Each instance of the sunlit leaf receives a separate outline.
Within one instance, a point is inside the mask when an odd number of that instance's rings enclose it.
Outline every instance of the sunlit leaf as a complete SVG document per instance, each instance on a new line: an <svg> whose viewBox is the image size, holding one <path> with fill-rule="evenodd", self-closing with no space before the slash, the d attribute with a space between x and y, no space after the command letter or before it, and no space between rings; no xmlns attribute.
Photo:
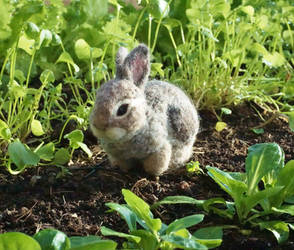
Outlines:
<svg viewBox="0 0 294 250"><path fill-rule="evenodd" d="M33 119L31 124L31 128L33 135L37 136L41 136L44 135L44 131L41 123L39 120Z"/></svg>
<svg viewBox="0 0 294 250"><path fill-rule="evenodd" d="M23 233L17 232L7 232L9 233L0 234L0 249L3 250L41 250L41 248L37 241L31 237Z"/></svg>
<svg viewBox="0 0 294 250"><path fill-rule="evenodd" d="M70 242L68 237L62 232L54 229L44 229L34 235L34 239L39 242L39 243L42 248L42 249L59 250L64 250L69 249L70 245Z"/></svg>

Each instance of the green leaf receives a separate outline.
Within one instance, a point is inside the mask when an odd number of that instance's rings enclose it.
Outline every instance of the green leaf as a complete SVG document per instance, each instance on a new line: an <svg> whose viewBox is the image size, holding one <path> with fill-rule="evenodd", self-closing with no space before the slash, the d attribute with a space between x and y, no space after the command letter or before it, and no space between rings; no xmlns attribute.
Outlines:
<svg viewBox="0 0 294 250"><path fill-rule="evenodd" d="M9 141L11 138L11 133L10 129L9 129L7 124L2 120L0 118L0 138L4 138L2 139Z"/></svg>
<svg viewBox="0 0 294 250"><path fill-rule="evenodd" d="M52 40L51 45L54 46L58 46L62 44L62 41L59 35L55 33L52 33Z"/></svg>
<svg viewBox="0 0 294 250"><path fill-rule="evenodd" d="M151 71L156 73L153 74L153 76L156 76L157 72L161 77L164 77L164 71L162 70L162 66L164 66L160 63L152 63L151 66Z"/></svg>
<svg viewBox="0 0 294 250"><path fill-rule="evenodd" d="M222 107L221 109L221 113L228 115L232 114L232 111L230 109Z"/></svg>
<svg viewBox="0 0 294 250"><path fill-rule="evenodd" d="M35 152L40 158L41 159L46 161L50 161L54 158L54 154L55 148L54 143L51 142L41 147L36 151Z"/></svg>
<svg viewBox="0 0 294 250"><path fill-rule="evenodd" d="M162 224L160 219L153 219L153 217L148 204L140 198L130 191L126 189L122 189L122 193L126 202L130 208L136 215L138 217L143 220L151 231L155 234L160 230Z"/></svg>
<svg viewBox="0 0 294 250"><path fill-rule="evenodd" d="M188 238L184 238L184 237L173 234L168 234L170 235L165 235L161 237L161 239L167 242L172 243L174 248L189 249L206 250L207 248L206 246L199 243L198 243L196 239L192 237Z"/></svg>
<svg viewBox="0 0 294 250"><path fill-rule="evenodd" d="M40 121L35 119L33 119L31 124L31 128L33 135L37 136L41 136L44 135L44 132Z"/></svg>
<svg viewBox="0 0 294 250"><path fill-rule="evenodd" d="M25 52L31 56L33 53L33 52L35 41L31 39L27 38L27 37L25 34L21 36L18 43L18 48L20 48L24 50Z"/></svg>
<svg viewBox="0 0 294 250"><path fill-rule="evenodd" d="M267 222L263 222L259 223L260 228L263 229L265 228L266 229L272 232L276 238L279 244L283 243L283 242L287 241L287 240L289 236L289 231L288 224L282 221L271 221Z"/></svg>
<svg viewBox="0 0 294 250"><path fill-rule="evenodd" d="M202 206L205 201L203 200L197 200L191 197L185 196L169 196L160 201L155 203L151 206L151 209L156 209L158 206L166 204L190 204L200 206Z"/></svg>
<svg viewBox="0 0 294 250"><path fill-rule="evenodd" d="M200 243L208 248L215 248L221 245L222 241L223 234L223 230L222 227L214 226L216 227L207 227L199 229L195 232L194 231L193 235L197 240Z"/></svg>
<svg viewBox="0 0 294 250"><path fill-rule="evenodd" d="M294 111L290 112L286 112L283 114L287 115L289 121L289 125L290 129L294 132Z"/></svg>
<svg viewBox="0 0 294 250"><path fill-rule="evenodd" d="M141 238L141 240L138 244L142 250L158 249L158 242L154 234L145 230L134 230L136 231L132 231L132 235L137 236Z"/></svg>
<svg viewBox="0 0 294 250"><path fill-rule="evenodd" d="M106 227L102 226L101 229L101 231L102 235L107 236L116 236L128 239L129 240L133 241L137 243L139 243L141 241L141 237L136 236L129 234L127 234L115 231Z"/></svg>
<svg viewBox="0 0 294 250"><path fill-rule="evenodd" d="M0 234L0 249L3 250L41 250L41 248L37 241L35 240L31 237L23 233L17 232L7 232L9 233Z"/></svg>
<svg viewBox="0 0 294 250"><path fill-rule="evenodd" d="M162 17L167 17L169 12L169 7L168 3L164 0L150 0L148 5L147 8L148 11L154 18L159 19Z"/></svg>
<svg viewBox="0 0 294 250"><path fill-rule="evenodd" d="M53 163L59 165L63 165L69 162L69 161L71 157L67 149L65 148L60 148L55 154Z"/></svg>
<svg viewBox="0 0 294 250"><path fill-rule="evenodd" d="M71 56L68 52L63 52L59 57L56 62L57 63L61 63L61 62L70 64L74 69L76 73L77 72L80 70L79 68L74 62Z"/></svg>
<svg viewBox="0 0 294 250"><path fill-rule="evenodd" d="M82 142L77 142L77 143L82 150L87 154L89 158L91 158L93 154L86 144Z"/></svg>
<svg viewBox="0 0 294 250"><path fill-rule="evenodd" d="M279 67L283 65L286 61L283 55L277 52L272 52L274 53L268 53L263 56L263 62L267 65L271 67Z"/></svg>
<svg viewBox="0 0 294 250"><path fill-rule="evenodd" d="M215 130L218 132L220 132L226 128L227 127L227 123L220 121L218 121L215 126Z"/></svg>
<svg viewBox="0 0 294 250"><path fill-rule="evenodd" d="M71 148L76 149L80 147L79 142L83 142L84 136L82 131L80 130L75 130L65 135L64 138L68 139L70 142L70 147L73 147Z"/></svg>
<svg viewBox="0 0 294 250"><path fill-rule="evenodd" d="M136 216L129 208L124 205L122 205L115 203L106 203L105 205L110 208L114 210L119 213L121 217L125 220L129 228L130 232L137 230L136 223Z"/></svg>
<svg viewBox="0 0 294 250"><path fill-rule="evenodd" d="M51 31L47 30L48 29L44 29L42 30L41 30L38 43L37 49L40 49L42 47L46 47L51 43L52 39L52 35Z"/></svg>
<svg viewBox="0 0 294 250"><path fill-rule="evenodd" d="M287 162L287 164L281 169L277 178L277 182L276 183L277 186L284 186L283 190L272 199L271 201L273 205L274 206L278 207L288 198L289 198L294 195L294 179L291 177L294 176L294 160L290 160L292 161Z"/></svg>
<svg viewBox="0 0 294 250"><path fill-rule="evenodd" d="M18 139L8 145L8 152L9 156L13 163L17 166L17 170L22 171L25 167L30 166L37 166L40 160L39 156L24 144L22 144Z"/></svg>
<svg viewBox="0 0 294 250"><path fill-rule="evenodd" d="M34 235L34 239L38 241L42 248L42 250L64 250L69 249L70 245L70 243L69 239L63 232L53 229L45 229L39 232Z"/></svg>
<svg viewBox="0 0 294 250"><path fill-rule="evenodd" d="M70 250L95 250L99 249L112 250L116 249L117 243L111 240L101 240L101 238L97 236L87 236L83 237L75 236L69 238L70 240L71 245Z"/></svg>
<svg viewBox="0 0 294 250"><path fill-rule="evenodd" d="M178 230L184 229L190 227L199 223L203 220L204 216L205 215L200 214L196 214L196 215L187 216L180 219L177 219L175 220L171 223L168 226L162 233L171 234L169 233L180 231Z"/></svg>
<svg viewBox="0 0 294 250"><path fill-rule="evenodd" d="M47 85L49 83L53 83L55 81L55 77L53 72L50 70L47 69L43 71L40 76L40 81L41 81L43 85Z"/></svg>
<svg viewBox="0 0 294 250"><path fill-rule="evenodd" d="M290 214L292 216L294 216L294 205L284 205L278 208L273 207L272 210L279 213L283 213Z"/></svg>
<svg viewBox="0 0 294 250"><path fill-rule="evenodd" d="M91 58L91 52L92 54L92 58L96 58L101 57L103 53L102 49L98 48L91 48L87 42L83 39L78 39L75 43L75 52L78 58L81 59L87 60Z"/></svg>
<svg viewBox="0 0 294 250"><path fill-rule="evenodd" d="M233 179L233 178L230 174L213 167L207 166L208 174L220 187L234 198L234 200L239 200L247 190L247 186L244 182L237 180Z"/></svg>
<svg viewBox="0 0 294 250"><path fill-rule="evenodd" d="M248 194L249 196L253 193L257 186L262 177L265 184L272 184L276 179L277 174L280 168L282 168L284 163L284 153L277 143L262 143L260 144L256 144L248 148L248 152L249 152L245 162L246 174L247 174Z"/></svg>
<svg viewBox="0 0 294 250"><path fill-rule="evenodd" d="M233 218L235 214L235 210L233 204L235 203L230 203L224 200L224 199L220 197L218 198L211 198L205 201L203 205L203 209L207 212L209 212L211 211L216 214L222 217L226 218L233 219ZM223 209L219 207L221 203L224 207ZM216 206L213 205L218 205Z"/></svg>
<svg viewBox="0 0 294 250"><path fill-rule="evenodd" d="M263 134L264 133L264 129L262 128L253 128L252 131L256 134Z"/></svg>
<svg viewBox="0 0 294 250"><path fill-rule="evenodd" d="M276 195L281 191L283 187L275 186L276 187L268 188L267 188L261 191L255 192L255 193L250 195L243 198L241 203L236 204L239 214L239 217L241 214L242 218L242 219L247 217L247 216L251 209L255 207L256 205L264 200L272 197Z"/></svg>
<svg viewBox="0 0 294 250"><path fill-rule="evenodd" d="M254 13L254 8L252 6L248 5L249 6L243 6L241 9L242 11L251 17L253 17Z"/></svg>
<svg viewBox="0 0 294 250"><path fill-rule="evenodd" d="M32 39L37 40L37 39L39 36L40 30L38 26L35 23L29 22L28 21L25 29L25 32L28 37L28 38Z"/></svg>

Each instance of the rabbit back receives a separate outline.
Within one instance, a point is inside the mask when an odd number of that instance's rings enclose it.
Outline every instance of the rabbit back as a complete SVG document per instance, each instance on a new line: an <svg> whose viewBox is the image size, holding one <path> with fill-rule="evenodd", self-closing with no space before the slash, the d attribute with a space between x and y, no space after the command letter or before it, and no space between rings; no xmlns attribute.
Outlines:
<svg viewBox="0 0 294 250"><path fill-rule="evenodd" d="M178 87L172 84L166 82L154 80L147 83L145 89L145 96L147 104L149 107L152 114L152 120L161 120L167 131L168 139L172 145L177 146L183 145L192 141L194 142L197 133L199 128L199 121L197 112L194 106L191 101L185 93Z"/></svg>

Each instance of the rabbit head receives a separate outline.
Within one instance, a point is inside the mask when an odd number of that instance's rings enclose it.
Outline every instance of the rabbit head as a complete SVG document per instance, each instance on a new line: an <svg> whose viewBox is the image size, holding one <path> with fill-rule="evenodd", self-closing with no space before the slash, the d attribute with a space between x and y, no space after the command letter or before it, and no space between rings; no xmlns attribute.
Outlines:
<svg viewBox="0 0 294 250"><path fill-rule="evenodd" d="M93 133L97 138L99 138L110 141L122 140L131 138L137 131L146 125L146 101L144 95L144 88L149 76L150 67L149 50L145 45L140 45L128 53L126 48L121 47L118 52L116 58L116 75L115 79L109 81L101 86L96 95L96 101L90 117L90 126Z"/></svg>

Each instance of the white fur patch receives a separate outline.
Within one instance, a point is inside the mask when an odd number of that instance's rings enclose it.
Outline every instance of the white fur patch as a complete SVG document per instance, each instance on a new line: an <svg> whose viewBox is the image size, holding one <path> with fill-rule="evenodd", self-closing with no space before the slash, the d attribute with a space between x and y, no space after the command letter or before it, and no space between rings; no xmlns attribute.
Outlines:
<svg viewBox="0 0 294 250"><path fill-rule="evenodd" d="M114 127L112 128L108 128L105 133L107 137L113 140L118 140L124 136L126 135L127 131L124 129L118 127Z"/></svg>

